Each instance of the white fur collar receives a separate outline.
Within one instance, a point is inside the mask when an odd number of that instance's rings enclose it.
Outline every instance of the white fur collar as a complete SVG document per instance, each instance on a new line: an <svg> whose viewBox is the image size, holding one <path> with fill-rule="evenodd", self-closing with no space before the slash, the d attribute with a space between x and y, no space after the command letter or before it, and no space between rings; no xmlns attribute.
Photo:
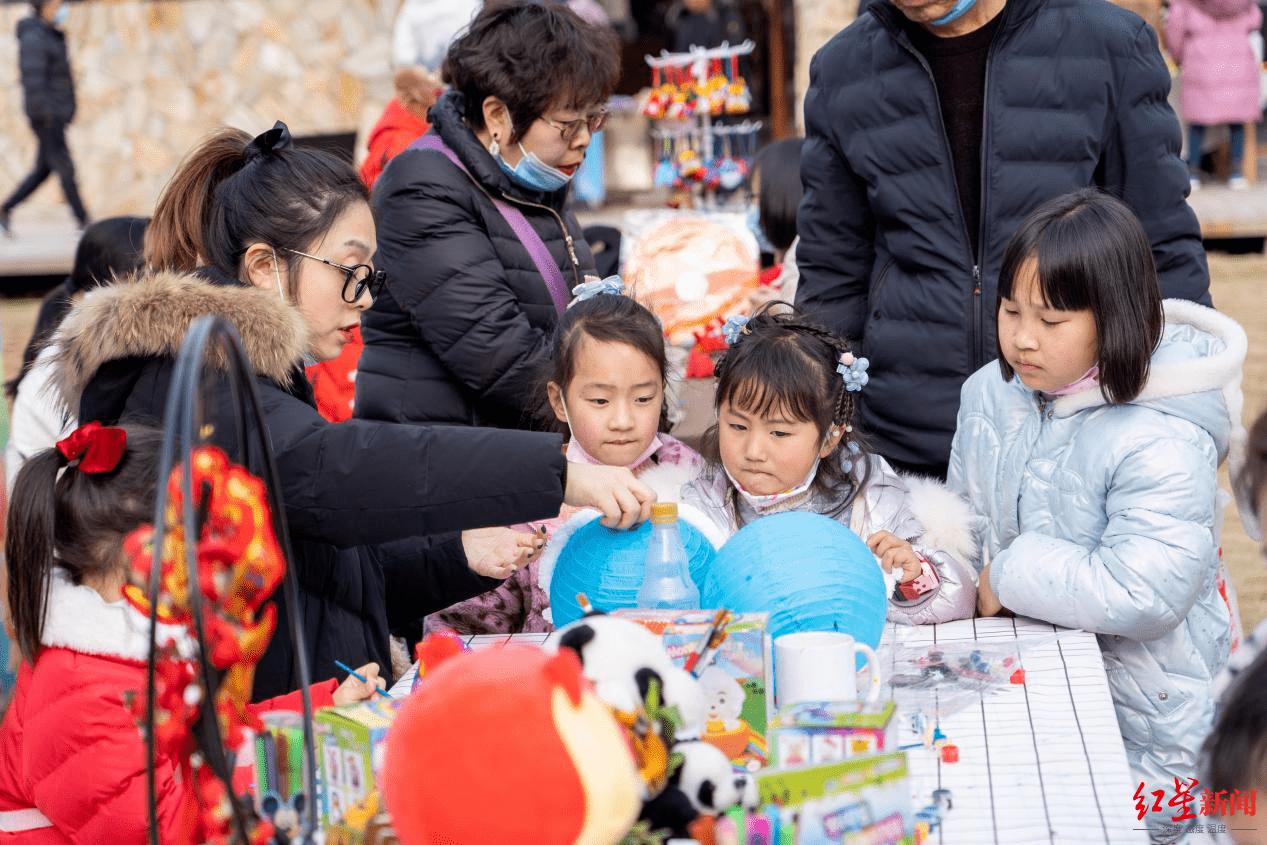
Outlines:
<svg viewBox="0 0 1267 845"><path fill-rule="evenodd" d="M83 653L145 662L149 652L149 620L125 601L108 603L93 588L74 584L66 570L55 566L49 580L47 604L41 642L44 647L65 648ZM184 641L186 633L184 627L159 624L158 643L173 639Z"/></svg>

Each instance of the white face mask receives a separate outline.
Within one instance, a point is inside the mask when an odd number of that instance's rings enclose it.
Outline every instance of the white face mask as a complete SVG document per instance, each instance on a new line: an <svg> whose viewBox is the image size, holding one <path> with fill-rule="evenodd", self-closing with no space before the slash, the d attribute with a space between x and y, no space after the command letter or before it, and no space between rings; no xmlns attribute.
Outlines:
<svg viewBox="0 0 1267 845"><path fill-rule="evenodd" d="M753 509L759 515L763 515L784 509L792 499L798 501L810 488L815 478L821 459L816 457L803 482L785 491L772 494L755 494L748 491L737 481L727 468L723 464L723 470L736 491Z"/></svg>
<svg viewBox="0 0 1267 845"><path fill-rule="evenodd" d="M592 465L605 465L595 458L584 449L575 435L565 403L560 395L560 401L569 430L573 432L565 452L565 456L568 461L576 463L584 463ZM643 452L630 464L625 467L632 470L646 462L663 444L660 435L657 433Z"/></svg>
<svg viewBox="0 0 1267 845"><path fill-rule="evenodd" d="M814 481L822 458L817 456L803 481L795 486L785 491L772 494L755 494L748 491L740 484L723 464L723 470L737 493L749 504L758 515L764 515L790 508L794 504L798 504L802 497L808 492ZM840 432L833 427L820 445L825 446ZM856 451L856 445L851 443L851 448Z"/></svg>

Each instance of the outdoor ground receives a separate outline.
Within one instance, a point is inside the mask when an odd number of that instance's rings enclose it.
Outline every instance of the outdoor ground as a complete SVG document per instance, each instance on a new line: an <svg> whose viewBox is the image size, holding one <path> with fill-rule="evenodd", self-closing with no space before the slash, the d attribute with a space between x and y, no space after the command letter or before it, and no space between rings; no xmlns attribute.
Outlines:
<svg viewBox="0 0 1267 845"><path fill-rule="evenodd" d="M1247 426L1267 405L1267 256L1262 254L1232 255L1213 251L1209 255L1212 294L1217 307L1241 322L1249 335L1249 356L1244 370L1245 420ZM1254 542L1245 535L1234 509L1228 508L1224 522L1224 552L1238 592L1242 617L1247 630L1251 629L1267 616L1267 565ZM3 371L6 381L15 374L38 307L39 297L0 298L0 330L3 334Z"/></svg>

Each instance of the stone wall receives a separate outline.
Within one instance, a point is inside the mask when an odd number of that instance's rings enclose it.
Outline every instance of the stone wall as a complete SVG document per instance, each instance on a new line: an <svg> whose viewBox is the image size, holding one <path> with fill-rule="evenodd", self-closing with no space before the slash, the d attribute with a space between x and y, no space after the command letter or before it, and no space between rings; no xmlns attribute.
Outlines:
<svg viewBox="0 0 1267 845"><path fill-rule="evenodd" d="M797 135L804 135L804 126L802 110L804 94L809 85L809 63L815 52L833 36L855 19L859 0L793 0L796 20L794 75L795 126Z"/></svg>
<svg viewBox="0 0 1267 845"><path fill-rule="evenodd" d="M95 0L71 4L65 29L77 86L78 113L67 134L84 200L92 215L149 214L160 190L183 155L210 132L226 123L256 134L283 118L296 135L355 131L374 122L392 93L390 31L399 0ZM29 4L0 5L0 82L6 119L0 129L0 193L7 194L34 162L35 142L24 117L17 65L16 21L29 14ZM14 216L66 209L56 178L51 178Z"/></svg>

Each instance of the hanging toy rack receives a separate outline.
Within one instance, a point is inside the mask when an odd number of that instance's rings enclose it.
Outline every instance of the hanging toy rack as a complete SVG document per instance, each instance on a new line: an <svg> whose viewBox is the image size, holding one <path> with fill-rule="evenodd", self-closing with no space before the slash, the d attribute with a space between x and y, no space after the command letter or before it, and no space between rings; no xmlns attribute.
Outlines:
<svg viewBox="0 0 1267 845"><path fill-rule="evenodd" d="M650 133L656 144L656 164L652 182L660 187L671 187L691 193L701 207L716 208L718 192L733 192L746 182L756 150L760 122L746 121L740 124L714 124L717 117L745 114L751 109L751 93L740 71L739 58L752 52L756 43L747 40L734 46L725 43L715 48L694 47L680 54L663 51L660 56L644 56L652 72L652 88L641 108L644 115L656 122Z"/></svg>
<svg viewBox="0 0 1267 845"><path fill-rule="evenodd" d="M139 529L124 544L144 576L143 605L150 616L146 687L139 705L147 757L146 784L150 841L160 842L156 775L160 739L180 767L193 807L189 840L247 844L268 837L272 843L314 845L317 834L316 800L306 800L294 838L265 827L252 807L232 788L233 760L257 659L243 635L271 631L271 614L255 615L259 602L277 587L276 599L292 609L299 606L296 575L284 562L292 557L280 494L281 482L270 449L260 400L239 334L225 318L209 314L192 322L178 355L166 406L152 534ZM285 613L290 639L294 652L293 681L300 693L303 713L302 794L315 797L316 776L310 678L299 613ZM236 446L220 465L199 462L213 421L206 415L212 390L231 396L231 412L215 420L223 437ZM191 643L162 645L156 640L161 611L186 619ZM251 543L229 556L227 537ZM216 360L222 363L221 382L206 378Z"/></svg>

